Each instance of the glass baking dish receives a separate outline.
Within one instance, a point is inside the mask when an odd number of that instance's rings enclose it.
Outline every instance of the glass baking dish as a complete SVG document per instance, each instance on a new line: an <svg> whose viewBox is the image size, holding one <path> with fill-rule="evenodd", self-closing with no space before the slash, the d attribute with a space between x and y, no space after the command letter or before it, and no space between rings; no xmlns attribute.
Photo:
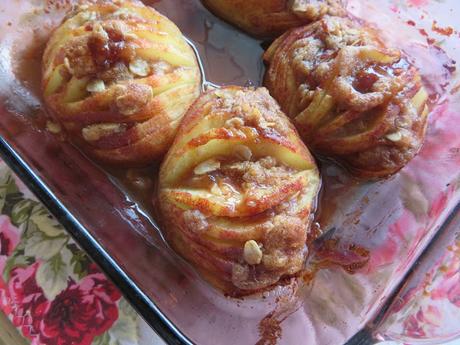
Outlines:
<svg viewBox="0 0 460 345"><path fill-rule="evenodd" d="M194 270L167 247L156 224L149 194L141 196L126 189L119 171L108 172L87 158L73 146L46 131L39 90L41 53L48 34L68 9L70 1L49 1L20 0L0 3L0 135L0 152L3 158L63 224L71 234L117 285L147 322L170 344L314 344L373 343L382 339L394 339L415 342L428 340L415 334L409 337L391 323L403 308L393 305L405 292L405 288L423 274L421 262L428 261L436 248L441 252L446 238L455 233L460 195L460 140L458 78L455 74L452 59L459 57L456 15L460 15L460 4L454 0L442 1L350 0L347 5L352 14L375 25L387 38L411 54L422 69L426 81L441 95L431 115L427 139L422 151L403 171L386 180L370 183L356 181L340 168L329 162L321 161L323 188L317 222L324 234L312 246L303 283L280 286L263 295L236 299L226 297L203 282ZM263 73L261 55L266 44L248 36L210 14L197 0L145 1L173 20L197 48L207 80L215 84L261 84ZM433 335L433 340L456 337L455 329L447 327Z"/></svg>

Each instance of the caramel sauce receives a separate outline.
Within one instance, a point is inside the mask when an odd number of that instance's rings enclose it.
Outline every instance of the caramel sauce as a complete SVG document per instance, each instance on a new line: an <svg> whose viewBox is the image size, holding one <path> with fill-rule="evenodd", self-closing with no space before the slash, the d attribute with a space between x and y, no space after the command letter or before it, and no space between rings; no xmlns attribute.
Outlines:
<svg viewBox="0 0 460 345"><path fill-rule="evenodd" d="M363 70L359 72L358 73L357 77L353 84L353 87L357 90L362 93L368 93L372 88L375 83L379 78L379 76L370 69L366 70L368 71Z"/></svg>
<svg viewBox="0 0 460 345"><path fill-rule="evenodd" d="M225 190L231 194L238 194L242 192L241 188L240 183L231 177L224 175L218 171L216 172L210 173L203 175L196 176L196 175L190 177L186 179L184 185L190 188L195 189L203 189L211 191L213 186L216 185L220 188Z"/></svg>
<svg viewBox="0 0 460 345"><path fill-rule="evenodd" d="M91 36L88 41L88 46L93 60L98 68L102 71L106 70L111 67L117 62L121 61L122 55L126 49L126 44L122 35L114 30L107 29L106 31L109 37L109 40L104 40L99 37L95 36Z"/></svg>
<svg viewBox="0 0 460 345"><path fill-rule="evenodd" d="M446 36L450 36L456 32L453 28L449 26L447 27L442 27L438 26L438 24L436 20L434 20L432 24L432 30L437 33Z"/></svg>
<svg viewBox="0 0 460 345"><path fill-rule="evenodd" d="M242 187L243 180L242 182L241 176L237 176L236 174L228 174L228 171L222 171L221 167L225 165L237 162L237 160L221 156L214 159L220 163L220 167L217 169L201 175L197 175L194 171L195 166L189 171L186 174L178 183L177 187L186 186L187 188L198 189L204 189L210 191L214 184L222 188L228 188L227 191L232 192L229 194L238 194L243 192Z"/></svg>

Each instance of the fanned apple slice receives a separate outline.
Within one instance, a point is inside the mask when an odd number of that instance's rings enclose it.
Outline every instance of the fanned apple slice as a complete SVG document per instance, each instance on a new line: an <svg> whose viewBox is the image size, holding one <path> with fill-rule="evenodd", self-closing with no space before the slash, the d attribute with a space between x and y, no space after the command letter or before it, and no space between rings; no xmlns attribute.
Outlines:
<svg viewBox="0 0 460 345"><path fill-rule="evenodd" d="M126 0L117 2L103 1L92 2L74 9L51 35L43 56L42 86L45 103L51 114L69 134L70 139L87 153L100 161L122 165L146 165L163 157L172 142L181 118L200 93L201 75L195 53L174 23L153 9L137 1Z"/></svg>
<svg viewBox="0 0 460 345"><path fill-rule="evenodd" d="M327 16L312 24L291 30L280 37L267 49L264 58L268 66L264 80L265 85L284 111L292 118L302 137L311 149L324 156L330 157L342 163L356 176L368 179L386 177L399 171L416 155L423 143L429 110L428 95L418 71L404 52L387 46L375 30L349 18Z"/></svg>
<svg viewBox="0 0 460 345"><path fill-rule="evenodd" d="M272 185L264 185L260 186L256 193L251 194L248 190L240 192L233 190L227 194L223 194L220 190L218 195L210 191L202 189L198 190L183 188L165 189L164 192L168 201L177 205L187 205L187 208L195 209L207 215L226 217L245 217L258 214L272 208L284 200L289 198L307 187L306 172L300 172L291 177L285 176L285 178L272 181Z"/></svg>
<svg viewBox="0 0 460 345"><path fill-rule="evenodd" d="M253 35L264 38L270 38L278 36L289 29L313 22L328 14L338 15L342 15L346 13L341 0L237 0L201 0L212 12L233 24Z"/></svg>
<svg viewBox="0 0 460 345"><path fill-rule="evenodd" d="M166 236L173 247L188 260L213 284L231 294L247 294L269 287L283 277L294 274L301 269L306 253L306 239L320 184L319 174L315 162L293 127L266 90L235 87L226 87L203 94L191 107L182 122L177 136L160 169L159 194L160 205Z"/></svg>

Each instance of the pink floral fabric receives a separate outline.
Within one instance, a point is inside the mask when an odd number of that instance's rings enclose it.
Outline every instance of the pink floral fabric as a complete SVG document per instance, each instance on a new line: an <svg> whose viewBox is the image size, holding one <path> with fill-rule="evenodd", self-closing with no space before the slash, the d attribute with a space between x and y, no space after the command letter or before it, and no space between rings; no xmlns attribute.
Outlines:
<svg viewBox="0 0 460 345"><path fill-rule="evenodd" d="M42 205L35 200L4 164L0 163L0 307L23 337L29 340L31 345L89 345L138 344L137 315L122 298L116 287L110 282L78 247Z"/></svg>

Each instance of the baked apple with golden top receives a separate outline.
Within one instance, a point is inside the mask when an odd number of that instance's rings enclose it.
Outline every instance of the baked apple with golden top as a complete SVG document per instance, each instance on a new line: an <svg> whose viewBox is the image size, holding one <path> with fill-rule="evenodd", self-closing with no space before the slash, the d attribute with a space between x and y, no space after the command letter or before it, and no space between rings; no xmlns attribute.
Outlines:
<svg viewBox="0 0 460 345"><path fill-rule="evenodd" d="M341 0L202 0L203 3L216 15L248 32L253 35L266 38L275 37L283 33L289 29L310 23L319 19L326 14L335 15L343 15L345 12Z"/></svg>
<svg viewBox="0 0 460 345"><path fill-rule="evenodd" d="M358 176L366 178L380 178L397 172L417 154L424 140L428 110L428 94L422 83L421 76L402 51L387 47L372 29L358 24L347 18L326 17L316 23L287 32L275 41L264 55L268 66L265 78L265 85L294 123L304 140L311 149L322 155L333 158L346 165Z"/></svg>
<svg viewBox="0 0 460 345"><path fill-rule="evenodd" d="M43 73L42 84L45 103L50 112L65 129L73 141L93 157L105 162L117 164L144 164L161 157L170 146L180 121L187 109L200 93L201 76L195 54L174 23L153 9L135 1L98 1L76 8L53 33L47 45L43 58Z"/></svg>
<svg viewBox="0 0 460 345"><path fill-rule="evenodd" d="M249 294L276 284L282 278L294 275L301 270L307 253L306 240L320 183L318 170L312 157L286 116L264 88L226 87L203 94L191 107L180 126L177 136L160 169L159 190L159 203L167 239L174 249L196 267L208 281L229 294L234 295Z"/></svg>

